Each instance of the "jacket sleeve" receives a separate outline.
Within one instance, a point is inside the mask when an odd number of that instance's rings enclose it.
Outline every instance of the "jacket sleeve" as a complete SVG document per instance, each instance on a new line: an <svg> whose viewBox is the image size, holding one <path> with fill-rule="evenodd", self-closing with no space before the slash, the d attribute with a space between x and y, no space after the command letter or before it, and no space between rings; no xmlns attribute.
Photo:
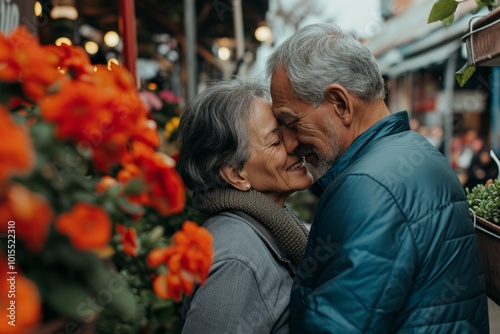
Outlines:
<svg viewBox="0 0 500 334"><path fill-rule="evenodd" d="M390 331L393 319L401 308L411 287L417 255L415 250L413 237L404 215L392 194L380 183L368 176L362 175L352 175L337 183L335 189L331 187L323 194L317 209L309 243L299 272L296 278L291 301L291 333L377 333ZM333 245L337 245L334 251L327 249Z"/></svg>
<svg viewBox="0 0 500 334"><path fill-rule="evenodd" d="M182 330L183 334L211 333L215 334L250 333L271 333L273 322L262 297L254 271L244 262L234 259L215 262L209 277L203 286L198 288L191 300L189 309L185 317L185 322Z"/></svg>

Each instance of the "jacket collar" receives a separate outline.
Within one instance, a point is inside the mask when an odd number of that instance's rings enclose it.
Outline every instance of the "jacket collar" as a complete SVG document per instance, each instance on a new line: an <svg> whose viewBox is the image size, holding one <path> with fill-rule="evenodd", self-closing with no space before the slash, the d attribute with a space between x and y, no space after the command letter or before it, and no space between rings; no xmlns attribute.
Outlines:
<svg viewBox="0 0 500 334"><path fill-rule="evenodd" d="M326 173L326 174L316 181L311 190L315 193L320 196L326 188L333 180L338 175L342 172L353 162L354 162L369 144L381 138L394 134L410 130L408 114L406 111L401 111L390 115L380 120L356 138L352 144L348 148L334 163L330 169Z"/></svg>

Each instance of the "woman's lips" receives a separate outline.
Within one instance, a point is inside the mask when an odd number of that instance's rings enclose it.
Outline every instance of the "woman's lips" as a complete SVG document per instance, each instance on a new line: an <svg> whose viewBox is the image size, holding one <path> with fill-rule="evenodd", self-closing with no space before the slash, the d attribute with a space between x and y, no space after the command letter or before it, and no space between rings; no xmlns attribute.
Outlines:
<svg viewBox="0 0 500 334"><path fill-rule="evenodd" d="M302 159L298 161L286 170L291 171L296 170L300 169L300 168L305 166L305 160L303 156Z"/></svg>

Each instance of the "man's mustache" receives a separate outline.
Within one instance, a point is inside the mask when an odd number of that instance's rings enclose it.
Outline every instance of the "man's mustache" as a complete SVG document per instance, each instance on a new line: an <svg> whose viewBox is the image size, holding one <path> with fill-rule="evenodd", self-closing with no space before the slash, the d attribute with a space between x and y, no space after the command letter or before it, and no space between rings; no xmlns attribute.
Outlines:
<svg viewBox="0 0 500 334"><path fill-rule="evenodd" d="M315 154L315 152L313 148L302 144L298 146L294 153L298 155L299 156L306 156L311 154Z"/></svg>

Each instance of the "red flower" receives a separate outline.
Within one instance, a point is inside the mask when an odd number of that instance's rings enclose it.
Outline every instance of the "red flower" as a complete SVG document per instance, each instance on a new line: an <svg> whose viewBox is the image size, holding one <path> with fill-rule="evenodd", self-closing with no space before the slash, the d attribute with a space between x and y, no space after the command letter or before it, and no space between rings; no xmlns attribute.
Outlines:
<svg viewBox="0 0 500 334"><path fill-rule="evenodd" d="M153 148L157 148L160 144L160 137L157 130L156 122L145 117L139 121L137 125L137 129L133 136L133 140L139 141Z"/></svg>
<svg viewBox="0 0 500 334"><path fill-rule="evenodd" d="M34 163L34 153L30 137L28 131L15 123L7 110L0 106L0 132L4 138L8 138L8 140L0 140L0 185L4 183L12 174L21 174L30 171Z"/></svg>
<svg viewBox="0 0 500 334"><path fill-rule="evenodd" d="M101 172L107 172L113 165L118 164L127 152L127 147L133 139L141 141L154 148L159 145L159 138L155 128L151 127L150 122L146 117L147 112L135 88L131 83L128 72L116 66L111 70L98 66L97 72L82 75L76 80L63 80L59 89L56 93L49 96L41 103L42 116L45 120L55 123L57 127L57 136L62 139L71 139L90 149L92 153L94 167Z"/></svg>
<svg viewBox="0 0 500 334"><path fill-rule="evenodd" d="M41 302L37 287L33 282L21 274L12 276L5 273L9 272L7 259L4 254L0 254L0 296L0 317L3 321L0 321L0 333L5 334L23 334L29 332L39 323L42 317L42 309ZM12 302L15 302L15 318L15 327L9 324L11 314ZM15 296L9 297L12 282L15 286ZM13 276L14 280L10 280Z"/></svg>
<svg viewBox="0 0 500 334"><path fill-rule="evenodd" d="M104 133L113 117L109 107L113 101L114 96L98 90L94 86L82 81L63 80L60 88L56 94L49 95L41 104L42 117L46 120L57 124L57 136L62 139L73 139L77 141L87 141L91 144L98 145L102 144L104 137Z"/></svg>
<svg viewBox="0 0 500 334"><path fill-rule="evenodd" d="M103 176L99 182L95 187L97 192L102 194L103 193L107 191L110 188L116 185L117 184L117 180L110 176L106 176Z"/></svg>
<svg viewBox="0 0 500 334"><path fill-rule="evenodd" d="M152 250L148 256L147 260L148 266L155 267L163 263L167 265L169 272L155 278L153 285L154 290L157 295L163 298L173 298L178 301L180 299L182 292L189 294L191 293L195 283L203 284L208 276L213 257L212 238L211 234L204 228L191 221L186 221L183 225L182 230L175 233L173 240L173 246L165 248L156 249Z"/></svg>
<svg viewBox="0 0 500 334"><path fill-rule="evenodd" d="M31 192L22 185L14 183L8 187L4 197L0 199L0 233L7 234L7 222L13 220L15 224L16 237L24 242L27 249L32 252L37 252L41 251L45 244L49 230L49 227L53 217L53 212L48 202L41 196Z"/></svg>
<svg viewBox="0 0 500 334"><path fill-rule="evenodd" d="M185 204L185 187L180 176L175 169L175 161L163 153L155 152L148 146L140 142L133 142L131 152L124 159L124 165L127 170L133 170L136 172L125 174L130 176L140 178L147 184L148 188L139 199L137 196L131 199L136 203L150 206L154 208L161 214L165 216L181 212ZM124 175L119 175L119 181L126 182Z"/></svg>
<svg viewBox="0 0 500 334"><path fill-rule="evenodd" d="M116 226L117 230L121 236L121 240L124 252L129 255L135 257L137 256L139 246L137 242L137 233L135 229L133 228L128 228L121 224L117 224Z"/></svg>
<svg viewBox="0 0 500 334"><path fill-rule="evenodd" d="M45 96L47 88L56 82L62 75L57 69L59 59L56 54L41 46L35 36L30 33L25 27L21 26L7 36L0 35L0 80L11 82L20 81L23 85L24 93L30 98L36 101L40 100Z"/></svg>
<svg viewBox="0 0 500 334"><path fill-rule="evenodd" d="M64 43L59 46L51 45L45 46L48 52L51 52L57 56L59 60L58 69L65 71L70 71L73 76L77 79L83 75L90 74L93 72L93 66L91 63L88 55L83 48L74 46L70 46Z"/></svg>
<svg viewBox="0 0 500 334"><path fill-rule="evenodd" d="M107 213L99 206L93 205L86 203L77 203L70 212L63 213L58 216L56 222L56 230L60 233L68 236L74 247L80 250L89 250L99 248L106 246L111 236L111 221Z"/></svg>

